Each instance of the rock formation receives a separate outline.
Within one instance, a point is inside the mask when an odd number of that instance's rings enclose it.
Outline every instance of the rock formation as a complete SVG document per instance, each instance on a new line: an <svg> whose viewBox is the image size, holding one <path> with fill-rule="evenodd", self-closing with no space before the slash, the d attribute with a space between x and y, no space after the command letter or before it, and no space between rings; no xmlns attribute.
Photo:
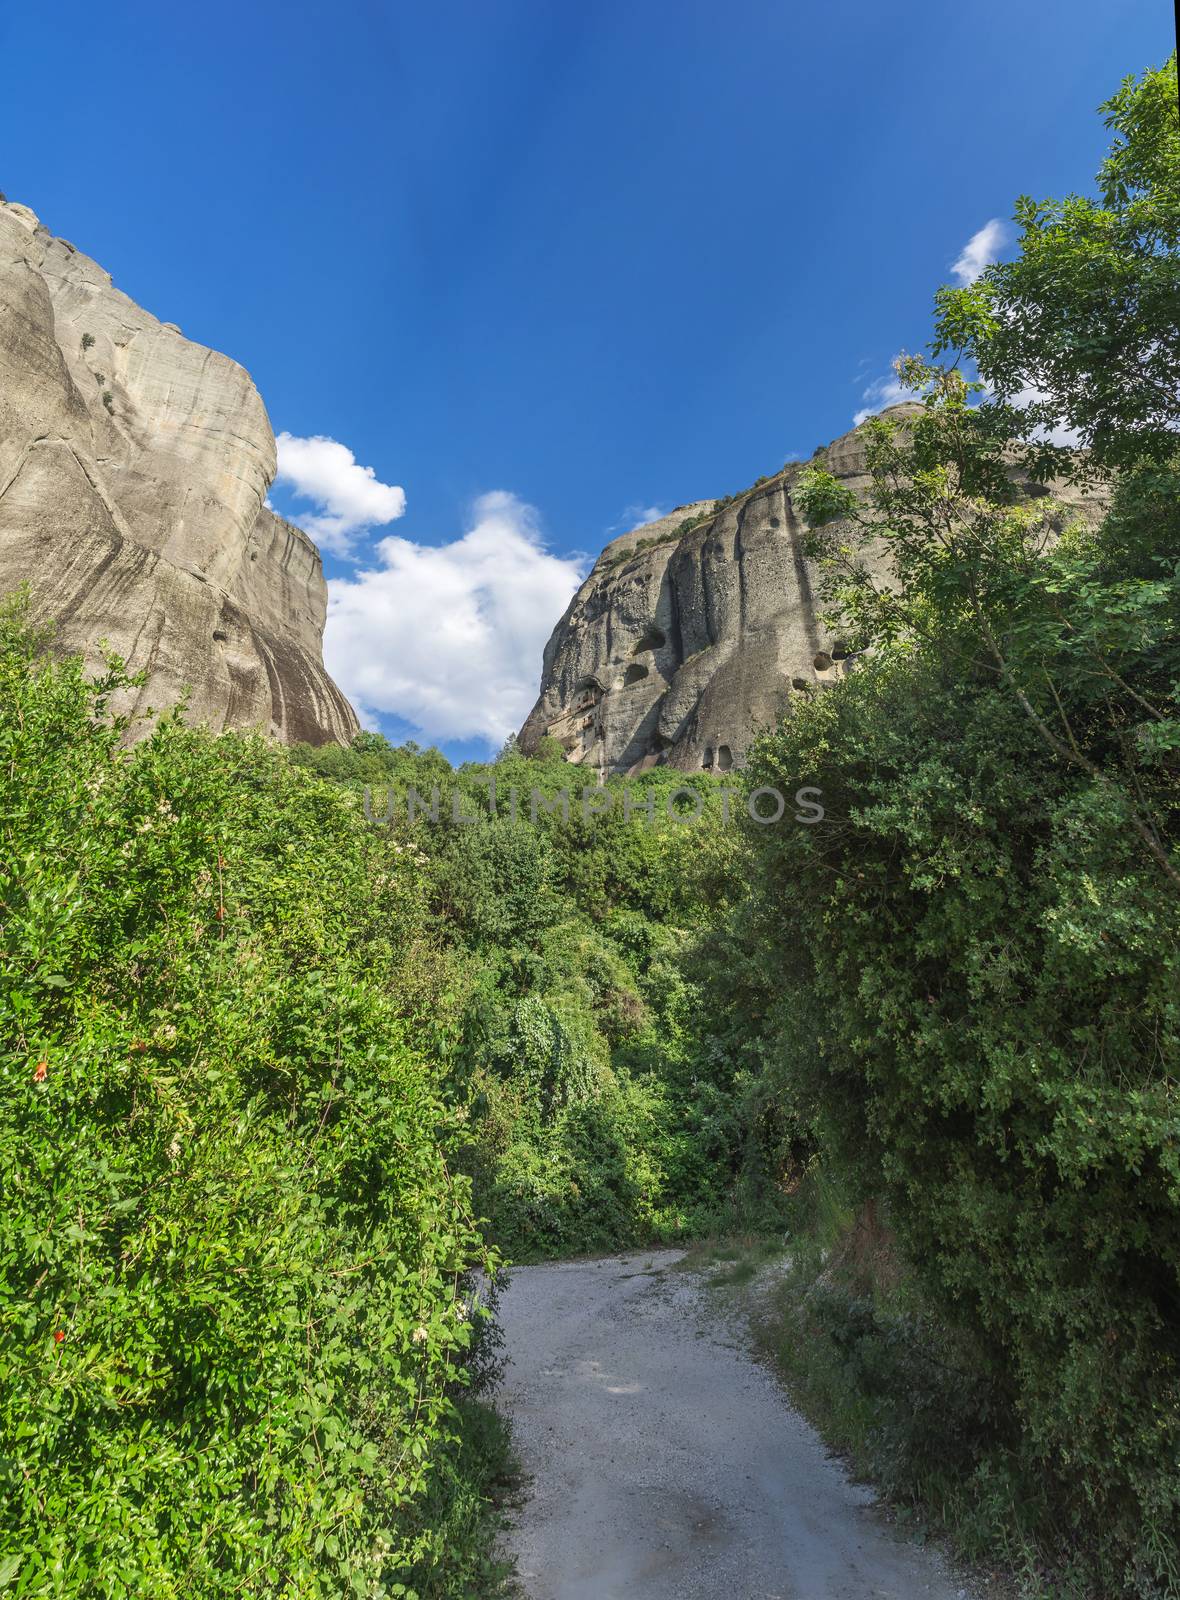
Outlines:
<svg viewBox="0 0 1180 1600"><path fill-rule="evenodd" d="M546 735L559 740L569 760L606 773L634 773L657 763L688 770L739 767L755 734L779 721L796 695L834 681L845 671L848 653L841 639L828 636L819 618L818 574L803 553L804 524L791 495L804 463L790 465L728 502L703 501L679 507L670 515L624 534L607 546L556 627L545 649L540 696L518 738L527 753ZM826 469L858 491L869 485L862 437L853 430L825 450ZM1102 500L1086 502L1066 486L1053 489L1085 514Z"/></svg>
<svg viewBox="0 0 1180 1600"><path fill-rule="evenodd" d="M248 374L230 359L185 339L175 324L160 322L113 287L110 276L66 241L52 237L25 206L0 202L0 593L28 584L34 616L56 622L56 646L99 664L102 640L147 681L117 709L139 713L172 706L187 694L190 719L221 728L256 728L286 741L347 742L359 726L354 712L323 667L321 644L327 592L317 549L306 535L274 514L263 504L276 467L274 437L262 402Z"/></svg>

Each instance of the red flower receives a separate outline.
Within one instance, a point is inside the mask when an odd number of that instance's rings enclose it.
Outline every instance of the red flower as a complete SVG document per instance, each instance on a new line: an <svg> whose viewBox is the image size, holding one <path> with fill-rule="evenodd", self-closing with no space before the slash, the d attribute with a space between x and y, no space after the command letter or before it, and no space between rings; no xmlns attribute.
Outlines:
<svg viewBox="0 0 1180 1600"><path fill-rule="evenodd" d="M33 1074L33 1081L39 1083L46 1081L48 1070L47 1061L43 1059L37 1065Z"/></svg>
<svg viewBox="0 0 1180 1600"><path fill-rule="evenodd" d="M54 1342L57 1344L64 1342L66 1336L63 1330L58 1329L53 1333Z"/></svg>

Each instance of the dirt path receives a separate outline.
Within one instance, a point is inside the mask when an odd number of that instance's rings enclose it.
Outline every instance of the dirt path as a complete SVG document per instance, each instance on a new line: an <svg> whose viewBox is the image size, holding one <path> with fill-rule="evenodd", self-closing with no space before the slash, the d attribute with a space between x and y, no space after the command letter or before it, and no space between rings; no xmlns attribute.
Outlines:
<svg viewBox="0 0 1180 1600"><path fill-rule="evenodd" d="M871 1600L966 1600L966 1593L935 1554L898 1541L873 1510L871 1492L853 1485L787 1401L772 1375L752 1360L704 1297L709 1293L689 1274L669 1271L681 1252L665 1251L594 1261L516 1269L501 1305L509 1359L503 1398L531 1486L506 1541L530 1600Z"/></svg>

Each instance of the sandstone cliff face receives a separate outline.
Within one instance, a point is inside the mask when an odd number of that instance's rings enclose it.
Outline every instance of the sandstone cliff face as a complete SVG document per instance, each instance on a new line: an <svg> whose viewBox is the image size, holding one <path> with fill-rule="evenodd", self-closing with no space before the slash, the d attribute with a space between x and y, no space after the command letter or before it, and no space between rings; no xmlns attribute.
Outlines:
<svg viewBox="0 0 1180 1600"><path fill-rule="evenodd" d="M105 641L148 681L117 708L138 713L170 707L188 693L189 719L220 728L257 729L287 741L346 742L358 728L356 714L324 670L321 645L327 598L319 555L311 539L264 507L265 493L275 474L275 445L265 408L248 374L230 359L185 339L174 325L160 322L114 288L108 274L64 240L53 238L26 207L0 203L0 593L29 584L34 615L57 623L56 646L99 665L98 642Z"/></svg>
<svg viewBox="0 0 1180 1600"><path fill-rule="evenodd" d="M521 748L529 752L546 734L559 740L569 760L606 773L633 773L659 763L686 770L740 767L755 735L780 721L796 695L835 681L848 669L842 640L828 636L819 619L818 574L802 552L804 524L791 495L803 464L793 464L728 504L706 501L678 507L670 516L627 533L607 546L555 629L545 650L540 696L520 735ZM859 492L869 485L862 439L855 430L829 446L825 467ZM1076 494L1065 488L1061 494L1086 509ZM697 525L678 535L676 530L690 519Z"/></svg>

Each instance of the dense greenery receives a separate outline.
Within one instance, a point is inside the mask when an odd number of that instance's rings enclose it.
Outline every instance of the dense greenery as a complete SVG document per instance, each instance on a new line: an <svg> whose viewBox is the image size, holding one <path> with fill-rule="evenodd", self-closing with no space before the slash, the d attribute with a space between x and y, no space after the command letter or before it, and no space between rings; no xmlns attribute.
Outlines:
<svg viewBox="0 0 1180 1600"><path fill-rule="evenodd" d="M362 733L350 749L283 751L256 739L208 735L170 717L130 750L106 706L122 669L90 684L77 660L53 660L15 602L0 617L0 754L3 760L3 1100L0 1104L0 1377L0 1585L17 1595L478 1594L497 1590L487 1496L509 1460L502 1424L467 1395L493 1366L479 1337L498 1245L524 1259L700 1230L725 1210L738 1130L725 1087L700 1074L691 1052L692 990L678 963L724 865L720 787L704 776L678 797L679 777L657 772L634 784L626 813L618 784L582 797L558 751L453 773L440 755ZM424 798L417 819L405 816L410 785Z"/></svg>
<svg viewBox="0 0 1180 1600"><path fill-rule="evenodd" d="M75 660L50 664L15 606L0 619L0 724L3 940L0 1137L0 1583L16 1595L300 1595L455 1594L489 1565L470 1524L481 1495L454 1443L455 1398L467 1377L475 1323L469 1270L493 1266L453 1159L460 1141L431 1059L426 893L418 866L359 821L349 798L256 739L211 738L170 719L128 754L103 709L119 673L92 687Z"/></svg>
<svg viewBox="0 0 1180 1600"><path fill-rule="evenodd" d="M1023 253L969 290L941 295L938 346L959 349L955 368L903 361L900 373L927 406L914 422L866 424L872 490L859 504L819 465L800 484L834 615L868 658L836 691L811 700L756 752L751 782L821 787L828 813L823 828L761 831L735 933L765 998L765 1098L783 1113L780 1151L810 1162L902 1263L910 1291L831 1314L833 1277L806 1303L813 1334L861 1355L853 1386L891 1375L877 1390L878 1446L903 1407L917 1420L891 1470L916 1492L940 1468L989 1530L1034 1551L1033 1567L1086 1593L1180 1594L1180 1142L1180 455L1174 417L1146 380L1170 384L1180 362L1180 149L1174 65L1119 93L1107 108L1118 139L1100 182L1105 209L1085 200L1023 207ZM1075 478L1108 471L1109 515L1071 516L1052 496L1016 501L1012 473L1043 471L1046 461ZM1076 429L1090 459L1073 461L1038 432L1048 422ZM961 373L968 357L998 382L982 406ZM1006 400L1032 381L1049 389L1026 418ZM896 576L882 589L863 556L884 547ZM890 1358L923 1343L940 1361Z"/></svg>
<svg viewBox="0 0 1180 1600"><path fill-rule="evenodd" d="M700 994L684 967L686 954L733 885L726 878L736 839L723 822L723 790L713 777L654 770L623 784L568 767L557 748L528 760L509 745L495 764L439 774L437 753L391 747L378 736L361 734L350 751L301 749L296 758L348 785L400 848L420 860L449 978L437 1014L451 1094L470 1114L469 1168L494 1239L516 1259L610 1248L621 1243L700 1231L733 1207L734 1152L744 1134L733 1106L734 1070L727 1058L702 1059L695 1029ZM422 798L412 823L408 816L410 789ZM439 789L437 823L428 814L434 785Z"/></svg>
<svg viewBox="0 0 1180 1600"><path fill-rule="evenodd" d="M792 1231L776 1346L822 1423L891 1489L979 1555L1004 1551L1036 1594L1180 1596L1180 416L1180 151L1174 63L1120 89L1106 109L1116 140L1093 197L1020 204L1021 250L967 289L939 292L932 355L899 366L922 410L864 424L871 488L857 501L815 456L795 482L837 631L858 665L760 741L739 784L823 791L823 826L748 826L719 778L658 770L598 787L553 748L452 771L440 753L362 733L349 748L286 751L165 720L137 745L106 712L121 669L90 685L76 661L53 661L15 603L0 617L0 1061L0 1587L20 1596L494 1594L487 1501L510 1456L502 1425L473 1393L496 1364L487 1306L503 1253L519 1260L772 1224Z"/></svg>

